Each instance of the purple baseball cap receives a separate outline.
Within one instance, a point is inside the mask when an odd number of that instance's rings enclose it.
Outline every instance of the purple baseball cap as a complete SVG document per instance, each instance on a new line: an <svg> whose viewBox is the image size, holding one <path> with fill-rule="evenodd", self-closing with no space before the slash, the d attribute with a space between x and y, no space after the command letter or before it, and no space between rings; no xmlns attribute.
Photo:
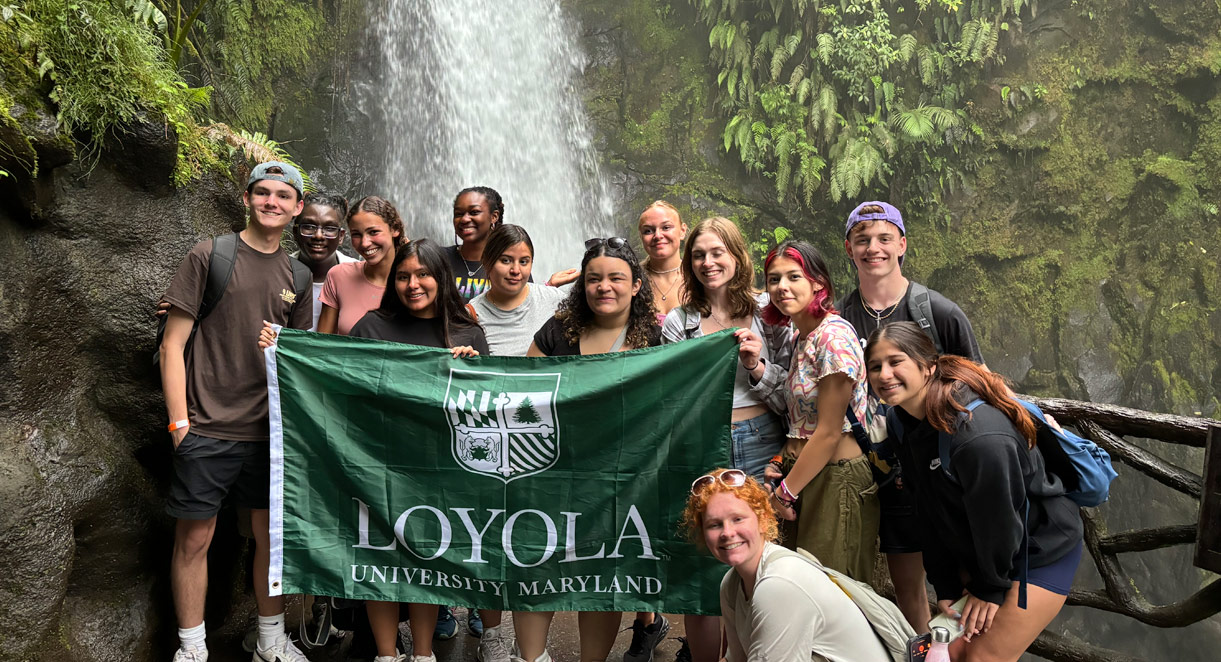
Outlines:
<svg viewBox="0 0 1221 662"><path fill-rule="evenodd" d="M845 234L845 240L855 225L863 221L884 220L890 222L899 229L901 236L906 236L905 228L902 216L898 209L889 203L878 201L868 201L860 204L851 212L846 223ZM862 213L862 209L868 206L876 206L882 208L881 212ZM899 256L898 261L901 266L904 256Z"/></svg>

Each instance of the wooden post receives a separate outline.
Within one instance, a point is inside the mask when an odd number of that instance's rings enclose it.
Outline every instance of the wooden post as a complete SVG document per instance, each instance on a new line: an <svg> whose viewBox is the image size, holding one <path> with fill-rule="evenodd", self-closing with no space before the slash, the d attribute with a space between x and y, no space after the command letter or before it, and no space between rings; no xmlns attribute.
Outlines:
<svg viewBox="0 0 1221 662"><path fill-rule="evenodd" d="M1221 426L1210 425L1206 445L1203 490L1200 501L1198 533L1194 566L1221 574Z"/></svg>

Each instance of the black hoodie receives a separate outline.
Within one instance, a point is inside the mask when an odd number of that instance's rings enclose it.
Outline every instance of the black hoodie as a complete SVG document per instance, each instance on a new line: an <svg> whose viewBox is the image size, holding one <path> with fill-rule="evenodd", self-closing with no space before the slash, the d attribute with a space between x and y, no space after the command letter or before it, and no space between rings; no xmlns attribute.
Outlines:
<svg viewBox="0 0 1221 662"><path fill-rule="evenodd" d="M905 431L897 450L905 478L914 489L920 515L924 566L939 599L957 600L964 587L976 598L1002 605L1006 594L1020 573L1025 503L1029 495L1029 569L1045 566L1059 560L1082 540L1082 526L1078 506L1064 495L1064 485L1058 477L1045 471L1043 457L1037 448L1028 451L1026 439L1001 411L985 403L976 408L969 419L960 421L949 447L951 477L939 466L938 433L926 420L917 420L901 408L895 408ZM964 405L977 397L968 390L958 400Z"/></svg>

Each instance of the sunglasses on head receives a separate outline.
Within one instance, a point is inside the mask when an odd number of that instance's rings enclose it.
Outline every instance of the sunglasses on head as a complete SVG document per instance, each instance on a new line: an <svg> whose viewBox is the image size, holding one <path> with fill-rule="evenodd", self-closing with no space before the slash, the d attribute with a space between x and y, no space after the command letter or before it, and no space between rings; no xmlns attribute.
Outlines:
<svg viewBox="0 0 1221 662"><path fill-rule="evenodd" d="M718 481L724 485L732 488L740 487L746 483L747 475L742 470L734 469L730 469L722 471L718 474L706 474L694 480L691 485L691 494L696 495L715 484Z"/></svg>
<svg viewBox="0 0 1221 662"><path fill-rule="evenodd" d="M627 239L620 237L609 237L607 238L592 238L585 241L585 248L587 251L600 245L605 245L612 249L617 249L627 245Z"/></svg>

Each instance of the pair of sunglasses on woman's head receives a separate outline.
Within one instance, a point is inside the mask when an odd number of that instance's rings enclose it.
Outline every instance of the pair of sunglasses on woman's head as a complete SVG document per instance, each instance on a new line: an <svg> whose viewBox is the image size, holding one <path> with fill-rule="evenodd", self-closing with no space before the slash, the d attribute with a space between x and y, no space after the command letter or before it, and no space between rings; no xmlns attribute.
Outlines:
<svg viewBox="0 0 1221 662"><path fill-rule="evenodd" d="M601 245L605 245L612 249L617 249L627 245L628 241L622 237L610 237L606 238L592 238L585 241L584 246L587 251Z"/></svg>
<svg viewBox="0 0 1221 662"><path fill-rule="evenodd" d="M712 486L718 481L722 484L728 487L733 488L741 487L746 483L747 477L744 471L737 469L728 469L715 474L712 473L701 476L693 481L691 485L691 494L696 495Z"/></svg>

